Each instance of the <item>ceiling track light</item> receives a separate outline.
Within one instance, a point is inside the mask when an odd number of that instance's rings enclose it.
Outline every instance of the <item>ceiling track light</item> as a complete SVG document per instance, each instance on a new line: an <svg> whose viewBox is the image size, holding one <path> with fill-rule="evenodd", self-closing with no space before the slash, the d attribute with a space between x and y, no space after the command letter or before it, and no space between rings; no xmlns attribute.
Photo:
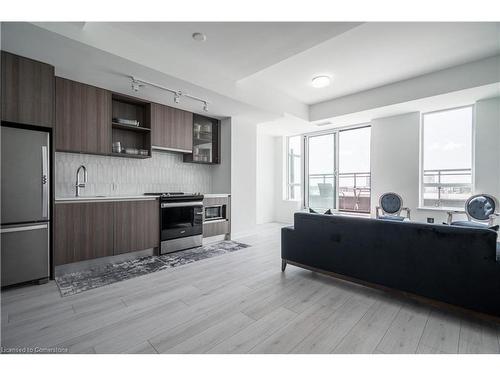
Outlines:
<svg viewBox="0 0 500 375"><path fill-rule="evenodd" d="M174 96L174 103L179 104L181 96L203 103L203 109L206 113L208 111L208 107L209 101L187 93L180 90L176 90L163 86L159 85L155 83L143 80L133 76L130 76L132 88L137 93L142 86L148 85L172 93Z"/></svg>

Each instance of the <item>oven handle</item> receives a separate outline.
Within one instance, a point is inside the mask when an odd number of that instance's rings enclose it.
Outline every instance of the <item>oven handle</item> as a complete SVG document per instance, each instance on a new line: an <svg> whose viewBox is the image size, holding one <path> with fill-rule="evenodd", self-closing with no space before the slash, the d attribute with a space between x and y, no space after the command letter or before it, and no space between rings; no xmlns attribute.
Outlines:
<svg viewBox="0 0 500 375"><path fill-rule="evenodd" d="M198 206L199 207L203 207L203 203L201 202L171 202L167 203L161 203L161 208L180 207L194 207Z"/></svg>

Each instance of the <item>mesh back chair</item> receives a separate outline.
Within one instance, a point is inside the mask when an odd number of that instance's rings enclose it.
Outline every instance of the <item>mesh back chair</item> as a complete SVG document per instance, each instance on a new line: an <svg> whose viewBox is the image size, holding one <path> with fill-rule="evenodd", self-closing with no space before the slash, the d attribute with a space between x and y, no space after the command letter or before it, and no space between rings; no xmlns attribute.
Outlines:
<svg viewBox="0 0 500 375"><path fill-rule="evenodd" d="M459 221L453 221L453 214L460 213L456 211L452 211L448 212L448 224L457 226L476 227L484 228L485 227L492 227L494 223L495 218L499 216L498 209L499 206L498 201L495 197L487 194L478 194L470 197L465 204L465 212L467 216L467 220Z"/></svg>
<svg viewBox="0 0 500 375"><path fill-rule="evenodd" d="M401 215L402 211L406 211L406 217L410 221L410 209L406 207L403 207L403 202L402 197L398 194L391 192L389 192L382 195L379 200L379 206L376 207L376 218L379 219L398 221L404 221L405 217Z"/></svg>

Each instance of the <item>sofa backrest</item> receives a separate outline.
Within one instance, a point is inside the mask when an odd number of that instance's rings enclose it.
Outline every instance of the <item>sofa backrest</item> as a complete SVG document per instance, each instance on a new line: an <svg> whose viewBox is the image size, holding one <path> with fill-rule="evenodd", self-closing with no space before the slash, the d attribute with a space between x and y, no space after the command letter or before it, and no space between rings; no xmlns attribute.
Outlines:
<svg viewBox="0 0 500 375"><path fill-rule="evenodd" d="M434 245L438 240L440 244L440 252L447 256L453 257L460 256L478 259L496 259L496 246L497 232L486 228L475 228L412 222L401 222L342 215L328 215L297 212L294 216L294 228L298 231L305 231L309 237L329 237L332 241L339 240L341 235L345 241L349 240L359 244L376 245L396 243L405 246L406 251L413 249L423 251L427 251L421 245Z"/></svg>

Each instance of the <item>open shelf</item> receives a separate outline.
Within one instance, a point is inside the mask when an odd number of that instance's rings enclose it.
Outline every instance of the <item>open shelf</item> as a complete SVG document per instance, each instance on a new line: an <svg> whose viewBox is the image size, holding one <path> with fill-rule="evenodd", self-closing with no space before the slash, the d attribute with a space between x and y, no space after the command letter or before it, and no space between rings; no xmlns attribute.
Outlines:
<svg viewBox="0 0 500 375"><path fill-rule="evenodd" d="M136 98L122 95L113 94L112 99L112 117L111 121L112 133L112 143L120 142L122 149L131 148L147 150L149 155L137 155L122 153L111 153L112 156L130 158L143 159L151 157L151 104ZM116 118L138 121L141 126L128 125L112 121Z"/></svg>
<svg viewBox="0 0 500 375"><path fill-rule="evenodd" d="M150 132L151 130L151 129L139 126L128 125L120 124L121 123L112 122L112 127L115 128L125 130L127 130L139 132Z"/></svg>
<svg viewBox="0 0 500 375"><path fill-rule="evenodd" d="M151 155L137 155L122 153L113 152L109 154L109 156L120 157L134 158L138 159L142 159L151 158Z"/></svg>

